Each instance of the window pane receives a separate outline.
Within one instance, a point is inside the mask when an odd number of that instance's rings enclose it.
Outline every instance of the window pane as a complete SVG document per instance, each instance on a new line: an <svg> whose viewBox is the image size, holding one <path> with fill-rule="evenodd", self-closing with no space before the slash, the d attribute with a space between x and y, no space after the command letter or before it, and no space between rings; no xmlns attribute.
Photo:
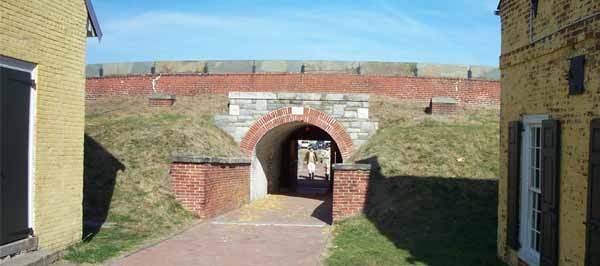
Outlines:
<svg viewBox="0 0 600 266"><path fill-rule="evenodd" d="M538 148L536 148L535 164L536 169L537 168L540 168L540 163L541 163L540 159L541 159L540 153L540 149Z"/></svg>
<svg viewBox="0 0 600 266"><path fill-rule="evenodd" d="M540 250L540 235L541 234L537 233L535 239L536 243L535 244L535 250L539 252Z"/></svg>
<svg viewBox="0 0 600 266"><path fill-rule="evenodd" d="M528 218L527 228L529 237L528 241L530 249L539 252L540 248L540 237L541 215L540 209L541 203L541 196L540 192L541 184L541 139L541 128L537 125L531 127L530 134L531 141L528 148L530 156L528 172L530 176L525 180L529 180L528 187L529 194Z"/></svg>
<svg viewBox="0 0 600 266"><path fill-rule="evenodd" d="M536 215L536 229L537 231L541 231L541 213L538 213L537 217Z"/></svg>
<svg viewBox="0 0 600 266"><path fill-rule="evenodd" d="M530 183L530 188L535 187L536 177L536 169L532 167L529 172L530 172L530 179L529 177L530 181L529 181Z"/></svg>

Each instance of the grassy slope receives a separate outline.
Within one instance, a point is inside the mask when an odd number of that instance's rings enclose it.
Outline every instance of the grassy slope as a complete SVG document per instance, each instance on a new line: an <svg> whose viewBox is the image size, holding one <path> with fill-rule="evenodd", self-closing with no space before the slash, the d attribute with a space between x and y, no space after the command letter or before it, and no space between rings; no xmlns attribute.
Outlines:
<svg viewBox="0 0 600 266"><path fill-rule="evenodd" d="M349 219L336 226L334 242L327 261L327 265L393 265L468 266L501 265L495 255L497 215L498 135L498 109L466 109L455 115L446 117L424 115L421 107L396 101L376 99L372 103L372 114L380 120L380 131L353 156L354 160L365 160L379 163L381 168L369 186L369 196L365 215Z"/></svg>
<svg viewBox="0 0 600 266"><path fill-rule="evenodd" d="M352 158L358 160L376 156L381 168L380 176L370 184L369 202L366 215L345 221L337 227L332 253L327 261L329 265L495 265L496 191L498 132L498 110L466 110L455 116L439 117L422 114L422 108L412 104L377 99L372 102L371 114L380 120L381 130ZM192 217L175 202L170 192L168 173L169 154L175 151L187 151L220 156L238 156L239 152L232 140L212 124L212 114L226 111L226 98L217 96L206 98L180 98L174 110L157 112L146 108L146 98L130 98L103 100L88 103L86 119L86 176L101 179L103 183L117 175L106 225L91 241L77 245L67 254L67 259L80 262L98 262L132 249L150 239L161 237L193 221ZM121 164L125 169L117 172Z"/></svg>
<svg viewBox="0 0 600 266"><path fill-rule="evenodd" d="M77 245L69 250L66 259L78 262L99 262L141 245L147 240L164 236L193 221L193 217L176 203L170 190L168 171L170 154L175 151L196 153L213 156L237 156L241 155L233 140L212 124L212 114L226 111L226 97L211 96L192 98L180 97L173 110L152 110L147 107L147 99L143 97L115 98L88 102L86 114L86 184L101 184L103 190L112 190L112 198L105 226L91 240ZM111 199L109 191L107 199Z"/></svg>

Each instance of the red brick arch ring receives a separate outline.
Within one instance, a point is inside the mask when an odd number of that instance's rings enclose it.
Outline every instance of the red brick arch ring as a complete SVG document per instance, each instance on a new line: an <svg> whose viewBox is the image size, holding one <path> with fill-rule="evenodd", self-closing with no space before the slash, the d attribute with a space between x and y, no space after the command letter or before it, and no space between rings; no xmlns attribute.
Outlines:
<svg viewBox="0 0 600 266"><path fill-rule="evenodd" d="M320 111L306 107L304 107L304 111L302 115L296 115L292 113L292 107L287 107L273 111L257 120L249 129L248 133L244 137L241 142L240 146L243 152L249 156L251 156L254 149L263 136L273 129L279 126L290 123L297 122L307 123L320 128L329 134L336 143L344 160L350 156L353 149L352 139L346 132L344 126L330 116Z"/></svg>

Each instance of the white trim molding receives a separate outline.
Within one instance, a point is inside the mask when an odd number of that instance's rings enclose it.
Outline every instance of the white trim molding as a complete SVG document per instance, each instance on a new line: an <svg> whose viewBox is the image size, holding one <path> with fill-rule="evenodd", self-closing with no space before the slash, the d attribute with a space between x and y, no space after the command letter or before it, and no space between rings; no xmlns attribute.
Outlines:
<svg viewBox="0 0 600 266"><path fill-rule="evenodd" d="M518 253L521 259L531 266L539 266L540 262L540 256L538 252L529 247L531 239L530 232L530 211L531 211L529 198L530 186L530 177L531 153L530 149L531 145L532 128L541 127L543 120L549 119L549 115L526 115L522 117L523 129L523 134L521 134L521 171L520 178L521 182L520 193L520 218L519 223L521 229L519 233L519 240L521 243L521 247Z"/></svg>
<svg viewBox="0 0 600 266"><path fill-rule="evenodd" d="M0 55L0 66L7 68L30 73L34 72L36 68L35 64L7 57ZM34 78L33 74L31 78Z"/></svg>
<svg viewBox="0 0 600 266"><path fill-rule="evenodd" d="M30 98L29 121L29 137L28 156L29 154L28 163L28 224L29 228L34 228L35 207L34 204L35 182L35 143L36 113L37 107L36 109L37 96L36 89L32 86L30 89ZM19 71L30 73L31 78L34 82L37 81L37 65L32 63L27 62L0 55L0 67L2 67Z"/></svg>

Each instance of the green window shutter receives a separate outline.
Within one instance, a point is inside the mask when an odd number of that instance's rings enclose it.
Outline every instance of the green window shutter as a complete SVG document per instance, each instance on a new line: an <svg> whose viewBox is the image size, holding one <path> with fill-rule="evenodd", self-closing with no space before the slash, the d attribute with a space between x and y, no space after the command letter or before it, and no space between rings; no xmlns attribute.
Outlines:
<svg viewBox="0 0 600 266"><path fill-rule="evenodd" d="M520 192L521 151L521 139L522 125L520 121L514 121L509 123L509 134L508 157L508 181L507 202L508 206L507 223L507 245L516 250L520 249L519 236L519 223L520 202L519 198Z"/></svg>
<svg viewBox="0 0 600 266"><path fill-rule="evenodd" d="M588 182L588 209L587 228L588 232L587 236L586 263L587 266L600 266L600 119L595 119L591 122L590 137L590 146Z"/></svg>
<svg viewBox="0 0 600 266"><path fill-rule="evenodd" d="M542 210L541 239L540 262L541 266L558 266L559 220L560 176L560 124L558 120L544 120L542 123L542 171L541 175L542 183L542 196L541 194Z"/></svg>

